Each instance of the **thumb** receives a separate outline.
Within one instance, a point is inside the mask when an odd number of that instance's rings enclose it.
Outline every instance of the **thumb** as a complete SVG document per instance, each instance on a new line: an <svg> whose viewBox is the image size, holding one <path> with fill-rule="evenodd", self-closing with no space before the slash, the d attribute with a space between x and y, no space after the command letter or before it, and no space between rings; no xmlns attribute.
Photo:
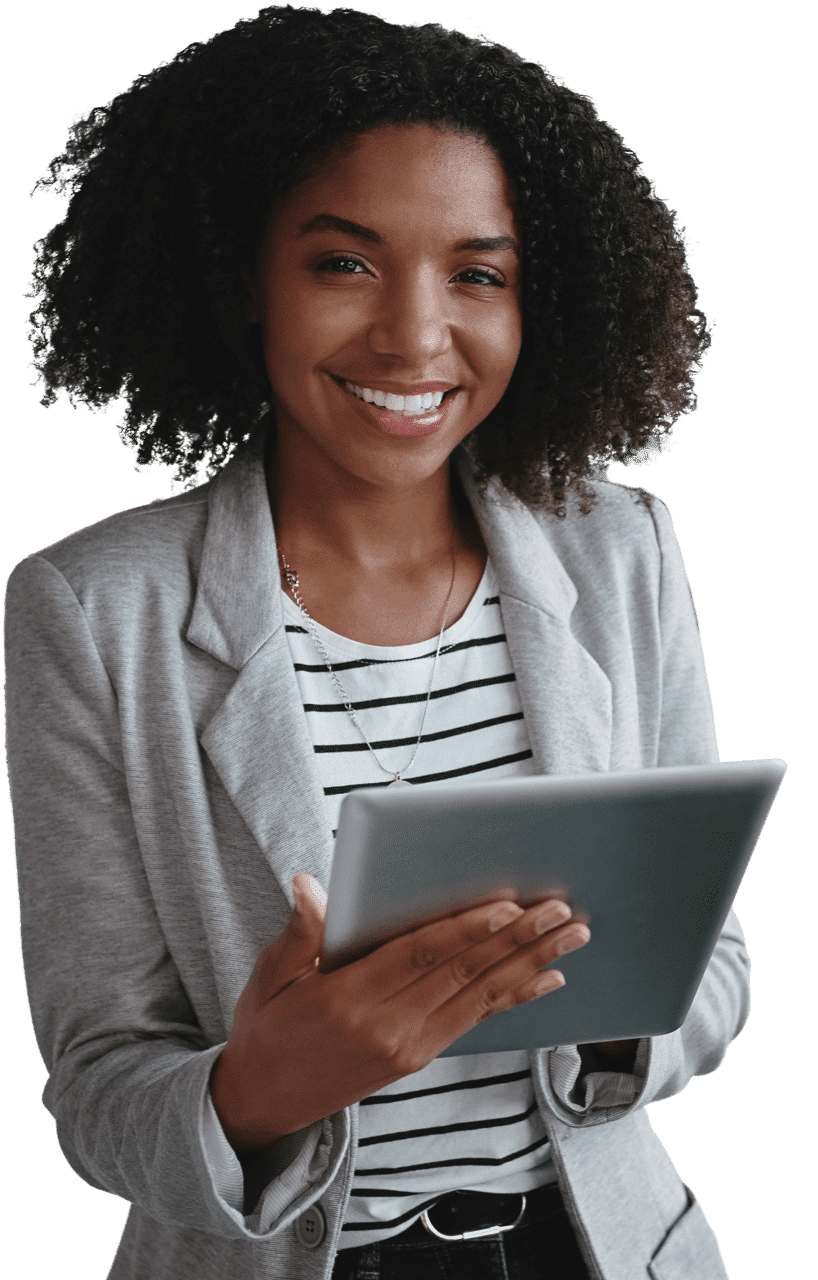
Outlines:
<svg viewBox="0 0 818 1280"><path fill-rule="evenodd" d="M292 884L295 907L283 931L275 941L258 955L255 966L246 990L253 1007L259 1007L279 994L297 980L313 972L317 966L323 938L323 931L327 897L320 883L311 876L303 873L293 878Z"/></svg>
<svg viewBox="0 0 818 1280"><path fill-rule="evenodd" d="M292 886L295 903L294 917L301 916L303 921L312 923L316 920L320 921L323 928L326 913L327 895L320 883L311 875L304 873L300 873L292 878Z"/></svg>
<svg viewBox="0 0 818 1280"><path fill-rule="evenodd" d="M320 883L312 875L301 873L292 879L294 908L280 941L282 945L278 955L283 964L280 971L282 978L286 972L290 981L316 968L322 944L327 902L327 895Z"/></svg>

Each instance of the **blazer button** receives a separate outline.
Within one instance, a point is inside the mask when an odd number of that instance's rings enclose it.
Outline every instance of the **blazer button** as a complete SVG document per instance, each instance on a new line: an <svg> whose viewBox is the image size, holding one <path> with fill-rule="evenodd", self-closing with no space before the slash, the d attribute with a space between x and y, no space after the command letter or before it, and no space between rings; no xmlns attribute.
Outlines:
<svg viewBox="0 0 818 1280"><path fill-rule="evenodd" d="M297 1238L307 1249L313 1249L319 1246L325 1238L327 1229L326 1218L319 1203L315 1203L296 1220L294 1225Z"/></svg>

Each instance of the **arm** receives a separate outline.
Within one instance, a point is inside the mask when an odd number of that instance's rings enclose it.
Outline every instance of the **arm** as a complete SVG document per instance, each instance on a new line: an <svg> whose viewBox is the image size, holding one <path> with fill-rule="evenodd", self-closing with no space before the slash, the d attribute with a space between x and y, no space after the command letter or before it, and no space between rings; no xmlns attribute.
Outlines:
<svg viewBox="0 0 818 1280"><path fill-rule="evenodd" d="M136 1203L157 1220L238 1239L257 1234L236 1201L235 1166L223 1149L225 1188L233 1176L233 1193L221 1194L211 1159L220 1134L207 1126L208 1077L223 1046L206 1041L166 944L139 849L123 763L117 697L75 595L62 575L45 559L34 556L17 567L8 584L6 608L7 746L18 860L24 961L35 1033L49 1075L43 1101L55 1119L61 1148L74 1171L91 1185ZM301 1159L294 1185L277 1187L279 1213L312 1186L317 1194L336 1174L348 1139L341 1116L302 1136Z"/></svg>
<svg viewBox="0 0 818 1280"><path fill-rule="evenodd" d="M709 1073L719 1065L731 1040L742 1030L749 1012L749 961L739 920L730 910L686 1020L676 1032L639 1041L626 1041L579 1047L565 1046L552 1053L546 1093L557 1114L568 1124L598 1123L624 1115L632 1109L680 1092L694 1075ZM654 499L653 518L660 558L656 608L661 647L656 660L661 663L661 710L655 764L661 766L718 762L714 722L696 616L681 556L666 506Z"/></svg>

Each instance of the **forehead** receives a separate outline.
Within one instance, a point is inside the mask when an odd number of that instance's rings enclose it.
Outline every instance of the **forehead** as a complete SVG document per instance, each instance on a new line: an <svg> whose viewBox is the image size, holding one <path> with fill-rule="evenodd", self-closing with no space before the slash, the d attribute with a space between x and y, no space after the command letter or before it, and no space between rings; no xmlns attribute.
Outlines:
<svg viewBox="0 0 818 1280"><path fill-rule="evenodd" d="M479 227L488 235L487 219L495 231L513 232L516 226L514 189L497 154L484 139L455 130L424 125L385 125L347 140L324 159L317 171L291 191L279 204L275 221L280 228L287 223L292 231L302 218L325 212L360 222L409 224L419 216L423 224Z"/></svg>

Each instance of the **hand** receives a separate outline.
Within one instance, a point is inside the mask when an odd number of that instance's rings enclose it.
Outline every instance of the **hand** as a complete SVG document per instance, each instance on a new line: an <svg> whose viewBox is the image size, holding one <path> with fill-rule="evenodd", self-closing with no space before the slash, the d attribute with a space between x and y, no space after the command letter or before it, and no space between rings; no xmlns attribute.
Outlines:
<svg viewBox="0 0 818 1280"><path fill-rule="evenodd" d="M638 1040L619 1040L621 1041L603 1042L592 1045L599 1054L614 1057L624 1057L632 1052L635 1052L635 1047L638 1046Z"/></svg>
<svg viewBox="0 0 818 1280"><path fill-rule="evenodd" d="M582 1064L580 1079L591 1072L599 1069L615 1072L629 1074L633 1073L639 1043L637 1039L596 1043L579 1047ZM595 1057L590 1057L583 1051L587 1048L591 1050Z"/></svg>
<svg viewBox="0 0 818 1280"><path fill-rule="evenodd" d="M557 899L544 900L525 910L507 899L465 910L408 932L331 974L318 970L327 898L312 876L294 877L297 906L280 938L261 954L236 1007L233 1030L211 1073L210 1094L226 1136L239 1155L257 1152L281 1138L375 1093L389 1083L422 1069L453 1041L491 1014L558 988L564 980L559 971L538 972L560 955L588 942L588 927L570 920L570 908Z"/></svg>

